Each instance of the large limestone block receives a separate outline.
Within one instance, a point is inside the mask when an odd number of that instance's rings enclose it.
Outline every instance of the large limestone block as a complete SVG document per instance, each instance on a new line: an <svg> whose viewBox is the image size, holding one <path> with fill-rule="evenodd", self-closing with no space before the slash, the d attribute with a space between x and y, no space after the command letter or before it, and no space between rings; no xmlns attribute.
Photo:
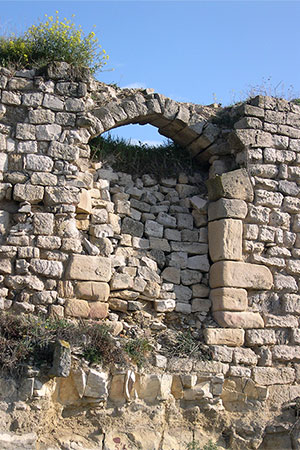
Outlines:
<svg viewBox="0 0 300 450"><path fill-rule="evenodd" d="M242 240L243 226L241 220L229 219L223 219L211 222L208 225L209 252L212 260L214 262L226 259L231 260L242 260Z"/></svg>
<svg viewBox="0 0 300 450"><path fill-rule="evenodd" d="M87 379L86 387L85 389L84 396L92 397L105 399L106 398L108 394L107 385L107 374L102 372L99 372L94 369L90 369L89 372Z"/></svg>
<svg viewBox="0 0 300 450"><path fill-rule="evenodd" d="M16 184L14 188L13 195L14 200L17 201L22 202L26 201L32 204L34 204L38 203L42 201L44 196L44 188L41 186L36 186L29 184Z"/></svg>
<svg viewBox="0 0 300 450"><path fill-rule="evenodd" d="M81 193L80 194L80 199L78 204L76 208L76 213L90 214L92 210L92 203L90 191L83 189Z"/></svg>
<svg viewBox="0 0 300 450"><path fill-rule="evenodd" d="M219 311L215 311L213 315L215 320L220 326L228 328L243 328L247 329L252 328L264 328L264 322L262 318L259 313L251 312L241 312Z"/></svg>
<svg viewBox="0 0 300 450"><path fill-rule="evenodd" d="M225 310L232 311L245 311L248 305L247 292L245 289L240 289L224 287L224 288L211 289L210 294L210 298L212 302L213 311Z"/></svg>
<svg viewBox="0 0 300 450"><path fill-rule="evenodd" d="M245 331L241 329L228 329L210 328L206 328L204 331L205 340L208 345L225 345L234 347L238 346L242 346L244 343L244 339Z"/></svg>
<svg viewBox="0 0 300 450"><path fill-rule="evenodd" d="M270 289L273 283L273 279L271 271L266 266L254 264L232 261L218 261L212 265L210 272L210 284L211 288L224 287L235 287L255 289Z"/></svg>
<svg viewBox="0 0 300 450"><path fill-rule="evenodd" d="M85 281L82 282L78 282L76 286L75 293L78 298L89 300L97 300L103 302L107 301L109 296L110 290L109 285L103 282Z"/></svg>
<svg viewBox="0 0 300 450"><path fill-rule="evenodd" d="M66 301L65 308L65 312L66 316L75 317L87 318L89 317L90 309L88 302L84 300L71 299L67 299Z"/></svg>
<svg viewBox="0 0 300 450"><path fill-rule="evenodd" d="M264 367L254 367L253 370L253 377L254 381L260 385L265 385L286 384L290 384L294 382L295 376L295 371L293 368L285 367L280 368Z"/></svg>
<svg viewBox="0 0 300 450"><path fill-rule="evenodd" d="M210 202L208 209L208 217L209 221L211 221L223 218L229 218L242 219L246 217L247 213L247 204L244 200L232 199L221 198L215 202Z"/></svg>
<svg viewBox="0 0 300 450"><path fill-rule="evenodd" d="M100 302L94 302L90 304L90 309L89 318L94 319L103 319L107 317L108 315L108 311L109 307L108 303Z"/></svg>
<svg viewBox="0 0 300 450"><path fill-rule="evenodd" d="M101 281L108 282L111 277L111 263L109 258L98 256L76 255L72 255L67 269L66 275L67 279L83 280L96 281Z"/></svg>
<svg viewBox="0 0 300 450"><path fill-rule="evenodd" d="M228 172L207 181L209 199L213 201L217 200L223 197L227 198L244 200L247 201L252 201L254 196L253 191L252 185L248 174L246 169L239 169L234 171Z"/></svg>

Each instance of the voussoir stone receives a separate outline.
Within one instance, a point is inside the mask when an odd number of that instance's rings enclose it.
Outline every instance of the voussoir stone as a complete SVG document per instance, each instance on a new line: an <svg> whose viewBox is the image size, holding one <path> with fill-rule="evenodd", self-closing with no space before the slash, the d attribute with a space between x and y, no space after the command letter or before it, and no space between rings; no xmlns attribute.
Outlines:
<svg viewBox="0 0 300 450"><path fill-rule="evenodd" d="M244 342L245 331L241 329L206 328L204 331L205 340L208 345L225 345L234 347L237 346L243 346Z"/></svg>
<svg viewBox="0 0 300 450"><path fill-rule="evenodd" d="M271 289L273 282L273 277L271 271L266 267L262 265L232 261L218 261L211 266L210 277L210 284L211 288L224 287L234 287L258 289Z"/></svg>
<svg viewBox="0 0 300 450"><path fill-rule="evenodd" d="M109 258L98 256L76 255L72 255L66 272L67 279L83 280L92 281L101 281L108 282L111 277L111 263Z"/></svg>
<svg viewBox="0 0 300 450"><path fill-rule="evenodd" d="M223 327L234 328L245 328L243 329L252 328L264 328L264 321L260 314L255 312L242 312L220 311L215 311L213 314L214 318L219 325Z"/></svg>
<svg viewBox="0 0 300 450"><path fill-rule="evenodd" d="M225 287L218 288L210 290L210 298L212 302L213 311L219 311L223 310L232 311L245 311L248 305L247 292L245 289L241 289Z"/></svg>
<svg viewBox="0 0 300 450"><path fill-rule="evenodd" d="M241 220L231 219L222 219L217 221L209 222L208 227L209 253L213 262L221 260L242 260L242 241L243 225Z"/></svg>

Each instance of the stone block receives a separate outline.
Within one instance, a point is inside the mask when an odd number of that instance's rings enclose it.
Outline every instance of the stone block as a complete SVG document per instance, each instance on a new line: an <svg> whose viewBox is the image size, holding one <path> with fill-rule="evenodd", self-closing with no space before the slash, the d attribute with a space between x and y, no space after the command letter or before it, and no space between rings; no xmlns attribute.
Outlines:
<svg viewBox="0 0 300 450"><path fill-rule="evenodd" d="M292 384L295 379L295 371L293 368L285 367L280 368L264 367L254 367L253 370L253 378L256 383L260 385L265 385L265 386L281 384Z"/></svg>
<svg viewBox="0 0 300 450"><path fill-rule="evenodd" d="M228 172L207 181L208 193L210 201L215 201L223 197L227 198L244 200L252 202L253 198L253 190L251 182L248 174L246 169L239 169L234 171Z"/></svg>
<svg viewBox="0 0 300 450"><path fill-rule="evenodd" d="M222 260L242 260L242 240L243 226L241 220L229 219L220 219L222 220L213 221L208 224L208 231L209 251L212 261L214 262Z"/></svg>
<svg viewBox="0 0 300 450"><path fill-rule="evenodd" d="M176 301L173 299L166 299L164 300L156 300L154 303L155 310L158 312L169 312L174 311L174 310L176 306Z"/></svg>
<svg viewBox="0 0 300 450"><path fill-rule="evenodd" d="M42 172L51 172L53 165L54 164L52 159L46 156L41 155L29 154L25 156L24 167L26 170Z"/></svg>
<svg viewBox="0 0 300 450"><path fill-rule="evenodd" d="M123 220L121 230L122 234L129 234L129 235L141 238L143 235L144 231L144 227L143 223L134 220L126 216Z"/></svg>
<svg viewBox="0 0 300 450"><path fill-rule="evenodd" d="M221 198L215 202L210 202L208 209L208 217L209 221L217 220L223 218L242 219L246 217L248 208L246 202L242 200Z"/></svg>
<svg viewBox="0 0 300 450"><path fill-rule="evenodd" d="M210 267L209 261L207 255L198 255L188 258L187 263L187 268L201 271L202 272L208 272Z"/></svg>
<svg viewBox="0 0 300 450"><path fill-rule="evenodd" d="M258 357L253 350L246 348L238 348L240 349L235 349L233 355L233 360L234 364L238 365L241 364L250 366L254 366L257 365L258 359Z"/></svg>
<svg viewBox="0 0 300 450"><path fill-rule="evenodd" d="M107 382L107 374L102 372L98 372L98 371L94 369L90 369L87 378L86 387L84 392L84 396L87 397L91 397L99 399L106 399L107 395L108 395Z"/></svg>
<svg viewBox="0 0 300 450"><path fill-rule="evenodd" d="M276 339L275 330L259 329L256 330L254 329L250 330L246 330L246 344L249 346L258 346L269 345L273 345L276 343Z"/></svg>
<svg viewBox="0 0 300 450"><path fill-rule="evenodd" d="M37 140L47 141L58 140L61 134L62 129L60 125L54 124L47 124L45 125L37 125L36 128L36 136Z"/></svg>
<svg viewBox="0 0 300 450"><path fill-rule="evenodd" d="M264 321L259 313L251 312L239 312L219 311L215 311L213 315L215 320L219 325L223 327L234 328L264 328Z"/></svg>
<svg viewBox="0 0 300 450"><path fill-rule="evenodd" d="M298 346L282 345L276 345L272 348L272 352L273 360L288 362L291 361L295 361L299 362L300 358L300 347Z"/></svg>
<svg viewBox="0 0 300 450"><path fill-rule="evenodd" d="M53 233L54 225L54 215L50 213L35 213L33 217L33 232L34 234L43 235L50 235Z"/></svg>
<svg viewBox="0 0 300 450"><path fill-rule="evenodd" d="M58 261L52 261L40 259L31 259L30 265L33 271L36 273L49 278L57 278L61 279L63 272L63 266L62 262Z"/></svg>
<svg viewBox="0 0 300 450"><path fill-rule="evenodd" d="M48 155L56 159L60 159L68 161L76 161L79 157L79 148L75 146L61 143L59 142L53 141L52 143L51 141L48 151Z"/></svg>
<svg viewBox="0 0 300 450"><path fill-rule="evenodd" d="M110 291L109 285L103 282L87 281L78 282L75 289L75 293L78 298L85 299L91 301L96 300L94 301L106 302L108 299Z"/></svg>
<svg viewBox="0 0 300 450"><path fill-rule="evenodd" d="M211 301L210 299L202 298L193 298L192 303L192 312L206 312L206 313L210 310L211 306Z"/></svg>
<svg viewBox="0 0 300 450"><path fill-rule="evenodd" d="M65 312L66 316L83 318L87 318L89 317L90 309L89 304L87 301L83 300L71 299L67 299L65 305Z"/></svg>
<svg viewBox="0 0 300 450"><path fill-rule="evenodd" d="M109 307L113 310L124 312L126 312L128 309L128 301L117 298L109 298Z"/></svg>
<svg viewBox="0 0 300 450"><path fill-rule="evenodd" d="M91 195L89 191L85 189L83 189L80 194L79 198L79 202L76 207L76 211L77 213L90 214L92 211L92 202Z"/></svg>
<svg viewBox="0 0 300 450"><path fill-rule="evenodd" d="M175 267L168 267L164 269L161 275L163 279L169 282L179 285L180 283L180 269L179 269Z"/></svg>
<svg viewBox="0 0 300 450"><path fill-rule="evenodd" d="M298 328L299 324L298 319L297 317L292 315L286 314L282 316L277 315L267 314L265 312L264 316L265 326L269 328L275 327L278 328Z"/></svg>
<svg viewBox="0 0 300 450"><path fill-rule="evenodd" d="M51 206L65 204L78 204L79 200L79 190L71 186L61 186L57 187L45 187L45 204ZM35 186L41 188L39 186Z"/></svg>
<svg viewBox="0 0 300 450"><path fill-rule="evenodd" d="M40 186L36 186L29 184L16 184L14 187L13 193L13 197L15 201L23 202L26 201L32 204L36 204L41 202L43 200L44 194L44 187Z"/></svg>
<svg viewBox="0 0 300 450"><path fill-rule="evenodd" d="M231 347L238 347L243 345L244 341L245 331L241 329L206 328L204 331L205 340L208 345L225 345Z"/></svg>
<svg viewBox="0 0 300 450"><path fill-rule="evenodd" d="M125 273L119 273L115 272L112 277L110 284L110 286L111 290L128 289L132 288L133 284L133 277Z"/></svg>
<svg viewBox="0 0 300 450"><path fill-rule="evenodd" d="M210 271L210 282L211 288L224 287L235 287L255 289L271 289L273 282L272 272L266 267L262 265L231 261L220 261L213 264Z"/></svg>
<svg viewBox="0 0 300 450"><path fill-rule="evenodd" d="M226 287L222 288L212 289L210 292L210 298L212 302L213 311L220 311L224 310L231 311L246 311L248 304L247 292L245 289L227 288Z"/></svg>
<svg viewBox="0 0 300 450"><path fill-rule="evenodd" d="M108 282L111 277L111 264L109 258L98 256L72 255L70 259L66 274L67 279L81 280L86 281L101 281Z"/></svg>
<svg viewBox="0 0 300 450"><path fill-rule="evenodd" d="M9 230L10 220L10 214L6 211L0 211L0 234L2 235L6 234Z"/></svg>
<svg viewBox="0 0 300 450"><path fill-rule="evenodd" d="M108 303L106 303L97 301L89 304L90 308L89 318L92 319L102 319L107 318L109 310L108 312L109 307Z"/></svg>
<svg viewBox="0 0 300 450"><path fill-rule="evenodd" d="M164 228L163 225L152 220L146 220L145 225L145 235L148 237L153 237L162 238L163 236L163 232Z"/></svg>

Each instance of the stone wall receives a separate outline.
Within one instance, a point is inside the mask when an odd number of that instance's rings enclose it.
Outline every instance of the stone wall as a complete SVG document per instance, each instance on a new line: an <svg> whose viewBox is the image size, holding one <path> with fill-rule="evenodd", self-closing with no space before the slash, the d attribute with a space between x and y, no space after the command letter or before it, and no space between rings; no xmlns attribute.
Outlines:
<svg viewBox="0 0 300 450"><path fill-rule="evenodd" d="M297 427L289 434L293 421L293 409L281 407L299 397L299 247L299 177L300 107L282 100L260 97L229 109L174 102L150 90L119 89L95 81L86 71L78 72L61 62L43 70L12 73L1 68L0 85L0 208L1 230L0 261L0 305L2 310L15 313L31 313L60 318L104 320L112 325L116 338L122 330L134 329L138 334L147 322L147 334L155 339L168 330L190 330L195 337L204 341L213 358L209 361L167 357L158 344L150 367L142 371L134 367L109 371L104 368L73 364L69 375L50 381L38 373L29 373L20 385L4 379L1 397L3 430L12 429L15 417L10 408L25 408L31 423L37 402L41 411L60 405L60 415L91 411L95 404L101 413L102 438L111 429L126 431L130 419L107 421L112 409L136 421L139 408L152 417L162 409L159 436L151 448L184 450L178 429L209 436L211 425L204 416L215 422L214 432L224 449L229 441L232 448L271 448L272 439L286 449L297 443ZM90 160L89 140L105 131L130 123L150 123L191 153L204 166L193 174L180 173L177 177L158 179L152 174L135 177ZM41 438L39 417L34 428ZM95 448L113 449L113 443L107 444ZM29 429L20 425L14 428L20 432ZM181 416L176 428L175 415ZM136 442L126 433L130 443ZM170 439L175 432L177 441Z"/></svg>

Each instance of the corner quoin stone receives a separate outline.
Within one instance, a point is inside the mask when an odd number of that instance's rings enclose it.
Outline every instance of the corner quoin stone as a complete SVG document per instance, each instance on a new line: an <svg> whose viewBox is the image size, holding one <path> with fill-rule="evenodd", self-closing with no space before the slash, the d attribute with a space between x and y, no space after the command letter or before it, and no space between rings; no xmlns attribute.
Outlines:
<svg viewBox="0 0 300 450"><path fill-rule="evenodd" d="M232 261L218 261L211 266L210 275L210 284L211 288L226 287L244 288L253 289L271 289L273 282L273 277L271 271L266 267L262 265Z"/></svg>
<svg viewBox="0 0 300 450"><path fill-rule="evenodd" d="M212 302L212 307L213 311L220 311L224 310L231 311L244 311L247 309L248 305L247 291L244 289L231 288L227 287L221 287L223 288L218 288L210 290L210 298Z"/></svg>
<svg viewBox="0 0 300 450"><path fill-rule="evenodd" d="M76 255L72 255L67 269L66 275L67 279L81 280L88 281L101 281L108 282L111 277L111 263L109 258L102 257L98 256Z"/></svg>
<svg viewBox="0 0 300 450"><path fill-rule="evenodd" d="M232 329L206 328L204 331L205 342L209 345L225 345L234 347L238 346L242 346L244 343L245 330L241 329Z"/></svg>
<svg viewBox="0 0 300 450"><path fill-rule="evenodd" d="M242 243L243 225L241 220L229 219L221 219L209 223L208 226L209 254L213 262L221 260L242 260Z"/></svg>
<svg viewBox="0 0 300 450"><path fill-rule="evenodd" d="M213 314L214 318L219 325L223 327L230 328L241 328L245 329L258 328L264 328L264 321L260 314L255 312L242 312L220 311L215 311Z"/></svg>
<svg viewBox="0 0 300 450"><path fill-rule="evenodd" d="M219 175L207 181L208 195L210 201L215 201L223 197L231 199L238 199L248 201L253 201L254 195L252 185L248 174L246 169L239 169L226 173L225 173L220 176Z"/></svg>

